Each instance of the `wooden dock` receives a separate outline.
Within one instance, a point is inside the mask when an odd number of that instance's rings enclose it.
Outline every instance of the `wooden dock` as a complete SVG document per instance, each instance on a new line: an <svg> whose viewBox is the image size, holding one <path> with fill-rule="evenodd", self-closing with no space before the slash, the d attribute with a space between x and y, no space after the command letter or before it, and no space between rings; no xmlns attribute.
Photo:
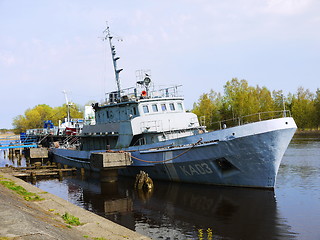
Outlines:
<svg viewBox="0 0 320 240"><path fill-rule="evenodd" d="M11 174L11 175L16 177L23 178L31 177L33 179L31 180L36 180L37 177L45 177L49 176L54 177L59 177L59 178L63 177L64 173L74 173L78 170L75 168L67 168L67 166L64 167L66 168L58 168L57 165L53 165L41 166L40 163L38 164L33 165L35 166L17 167L9 166L2 168L1 169L1 170Z"/></svg>

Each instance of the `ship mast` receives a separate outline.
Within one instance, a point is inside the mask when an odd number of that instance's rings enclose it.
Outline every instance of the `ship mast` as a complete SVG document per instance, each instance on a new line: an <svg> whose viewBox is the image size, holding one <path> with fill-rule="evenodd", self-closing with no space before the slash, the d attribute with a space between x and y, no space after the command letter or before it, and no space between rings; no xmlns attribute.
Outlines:
<svg viewBox="0 0 320 240"><path fill-rule="evenodd" d="M108 40L109 42L110 47L111 51L112 58L114 70L116 83L117 85L117 94L116 99L120 99L121 97L121 91L120 84L119 73L124 69L117 69L117 60L121 59L119 58L121 57L116 56L115 46L112 44L112 40L113 36L112 37L109 28L109 27L107 24L107 28L103 31L105 34L105 36L103 40Z"/></svg>
<svg viewBox="0 0 320 240"><path fill-rule="evenodd" d="M62 92L64 93L66 102L67 110L67 121L69 124L70 120L70 106L72 105L68 100L67 93L64 89Z"/></svg>

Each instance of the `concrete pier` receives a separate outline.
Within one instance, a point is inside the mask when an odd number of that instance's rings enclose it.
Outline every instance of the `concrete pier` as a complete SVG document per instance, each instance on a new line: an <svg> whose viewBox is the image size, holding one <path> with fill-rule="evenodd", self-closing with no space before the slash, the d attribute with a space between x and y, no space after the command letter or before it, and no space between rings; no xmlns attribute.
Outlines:
<svg viewBox="0 0 320 240"><path fill-rule="evenodd" d="M35 159L47 159L48 157L48 149L46 148L30 148L30 158Z"/></svg>
<svg viewBox="0 0 320 240"><path fill-rule="evenodd" d="M90 164L92 168L97 169L100 173L100 178L101 182L114 182L118 180L118 169L123 168L127 166L132 164L131 159L131 153L127 152L101 152L97 153L92 153L90 157Z"/></svg>
<svg viewBox="0 0 320 240"><path fill-rule="evenodd" d="M131 153L129 152L101 152L97 153L92 153L90 157L90 162L92 167L95 168L99 169L108 168L120 168L125 167L129 165L131 165Z"/></svg>
<svg viewBox="0 0 320 240"><path fill-rule="evenodd" d="M113 240L126 239L131 239L144 240L149 238L112 222L106 219L72 204L56 196L46 192L32 185L10 175L0 170L0 180L12 181L21 186L30 192L35 193L45 200L32 202L25 200L14 192L6 188L0 184L0 220L1 224L0 231L0 238L32 240L49 240L58 239L62 240L91 239L109 239ZM61 216L66 212L78 218L82 224L78 226L72 226L71 228L63 221Z"/></svg>

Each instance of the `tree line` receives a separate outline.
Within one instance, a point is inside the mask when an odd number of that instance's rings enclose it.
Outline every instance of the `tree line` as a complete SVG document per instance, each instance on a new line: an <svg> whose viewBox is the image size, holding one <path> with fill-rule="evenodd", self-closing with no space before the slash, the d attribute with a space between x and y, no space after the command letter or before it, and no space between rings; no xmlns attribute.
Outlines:
<svg viewBox="0 0 320 240"><path fill-rule="evenodd" d="M309 90L302 87L298 88L295 94L290 93L285 97L282 90L272 92L265 87L257 87L250 86L246 80L239 80L234 77L231 81L227 81L224 87L224 94L211 90L207 93L202 94L194 105L192 110L198 117L201 122L210 130L221 128L223 123L229 126L240 124L239 122L253 121L266 119L275 116L273 114L284 115L284 110L288 110L296 122L299 129L319 129L320 123L320 91L319 87L314 94ZM39 104L33 108L27 109L23 115L19 115L13 119L14 133L24 132L28 129L43 128L44 120L51 120L56 127L60 121L67 117L67 104L53 108L45 104ZM70 109L70 114L72 118L83 118L83 111L80 106L73 104ZM257 113L263 113L265 114L254 115Z"/></svg>
<svg viewBox="0 0 320 240"><path fill-rule="evenodd" d="M299 129L319 129L320 121L320 89L318 88L314 94L309 90L302 87L298 88L295 94L290 93L285 97L282 90L272 92L265 87L255 86L257 87L250 86L246 80L238 80L236 77L224 84L224 94L219 93L212 90L210 92L202 94L194 105L192 110L207 127L208 130L216 129L221 126L221 120L223 124L225 120L229 119L227 124L236 125L240 120L245 121L256 120L264 117L269 118L278 113L278 115L284 115L284 110L288 110L287 115L291 114ZM255 114L261 112L265 114L253 115ZM245 118L244 116L249 116Z"/></svg>
<svg viewBox="0 0 320 240"><path fill-rule="evenodd" d="M24 115L19 115L13 119L14 133L18 134L24 132L29 129L43 128L45 120L51 120L55 126L58 126L60 120L67 118L67 113L68 109L66 104L53 108L48 105L44 104L40 104L36 106L25 111ZM70 109L70 116L73 118L83 118L83 112L78 105L72 104L69 109Z"/></svg>

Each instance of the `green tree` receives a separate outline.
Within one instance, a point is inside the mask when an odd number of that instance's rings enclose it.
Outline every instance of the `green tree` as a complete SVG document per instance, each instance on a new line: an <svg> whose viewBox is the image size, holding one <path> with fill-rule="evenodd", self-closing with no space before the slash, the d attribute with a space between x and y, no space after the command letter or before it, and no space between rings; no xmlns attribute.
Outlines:
<svg viewBox="0 0 320 240"><path fill-rule="evenodd" d="M314 104L315 106L315 126L318 130L320 126L320 90L319 87L316 91Z"/></svg>
<svg viewBox="0 0 320 240"><path fill-rule="evenodd" d="M206 93L201 95L197 103L194 103L193 109L192 112L194 112L197 116L201 117L201 121L204 117L204 122L208 129L212 129L214 123L220 120L220 111L219 113L222 103L222 98L220 93L217 93L212 90L211 89L210 93Z"/></svg>
<svg viewBox="0 0 320 240"><path fill-rule="evenodd" d="M268 119L271 117L281 117L283 109L290 110L292 115L300 129L307 129L319 128L320 124L320 89L317 89L316 94L313 94L310 90L306 90L302 87L298 88L297 93L293 94L290 93L285 97L282 90L270 92L266 87L251 87L246 80L239 80L234 77L231 81L227 81L224 87L224 94L223 96L211 90L211 92L201 95L197 103L194 104L193 111L199 117L204 116L205 118L208 129L214 129L218 128L211 123L215 121L224 121L229 126L237 125L239 121L246 122ZM274 111L280 112L275 115Z"/></svg>
<svg viewBox="0 0 320 240"><path fill-rule="evenodd" d="M224 96L224 108L222 111L225 118L237 118L242 117L247 115L251 115L260 112L267 112L274 110L273 98L272 100L271 92L265 87L261 87L257 86L255 87L249 86L248 82L244 79L240 81L236 78L231 79L233 80L227 82L224 88L225 95ZM258 115L256 116L247 117L246 121L254 120L253 119L258 117Z"/></svg>
<svg viewBox="0 0 320 240"><path fill-rule="evenodd" d="M66 104L61 105L63 106L56 107L53 109L53 113L50 119L51 119L55 126L59 124L59 120L63 122L66 119L68 115L68 108ZM83 118L83 111L79 105L75 104L71 104L69 108L70 114L70 118Z"/></svg>
<svg viewBox="0 0 320 240"><path fill-rule="evenodd" d="M273 101L273 107L275 111L279 111L283 110L284 106L283 106L285 99L284 95L282 90L276 91L275 89L272 93Z"/></svg>
<svg viewBox="0 0 320 240"><path fill-rule="evenodd" d="M258 97L259 109L260 112L267 112L274 111L275 109L274 105L275 105L270 91L265 87L260 88L258 85L255 90Z"/></svg>
<svg viewBox="0 0 320 240"><path fill-rule="evenodd" d="M292 103L292 108L291 106L292 115L296 122L298 127L302 129L310 128L314 128L315 127L316 117L316 108L314 102L314 94L309 91L309 89L305 90L304 89L303 87L299 87L296 94L294 96L293 94Z"/></svg>
<svg viewBox="0 0 320 240"><path fill-rule="evenodd" d="M13 122L14 130L15 133L23 132L27 129L41 128L43 125L43 121L48 119L48 117L53 114L52 113L53 109L49 106L45 104L41 104L36 106L32 109L27 109L24 116L20 115L15 118L14 118Z"/></svg>
<svg viewBox="0 0 320 240"><path fill-rule="evenodd" d="M13 120L13 123L12 124L14 127L14 132L15 134L19 134L21 132L25 132L27 128L27 121L26 117L22 115L20 115L16 116Z"/></svg>
<svg viewBox="0 0 320 240"><path fill-rule="evenodd" d="M31 109L26 110L24 115L19 115L13 119L14 132L17 133L24 132L28 129L42 128L45 120L51 120L57 127L59 120L63 121L67 116L67 107L65 103L63 106L53 108L45 104L40 104ZM83 118L83 113L78 105L74 104L70 108L70 116L73 118Z"/></svg>

